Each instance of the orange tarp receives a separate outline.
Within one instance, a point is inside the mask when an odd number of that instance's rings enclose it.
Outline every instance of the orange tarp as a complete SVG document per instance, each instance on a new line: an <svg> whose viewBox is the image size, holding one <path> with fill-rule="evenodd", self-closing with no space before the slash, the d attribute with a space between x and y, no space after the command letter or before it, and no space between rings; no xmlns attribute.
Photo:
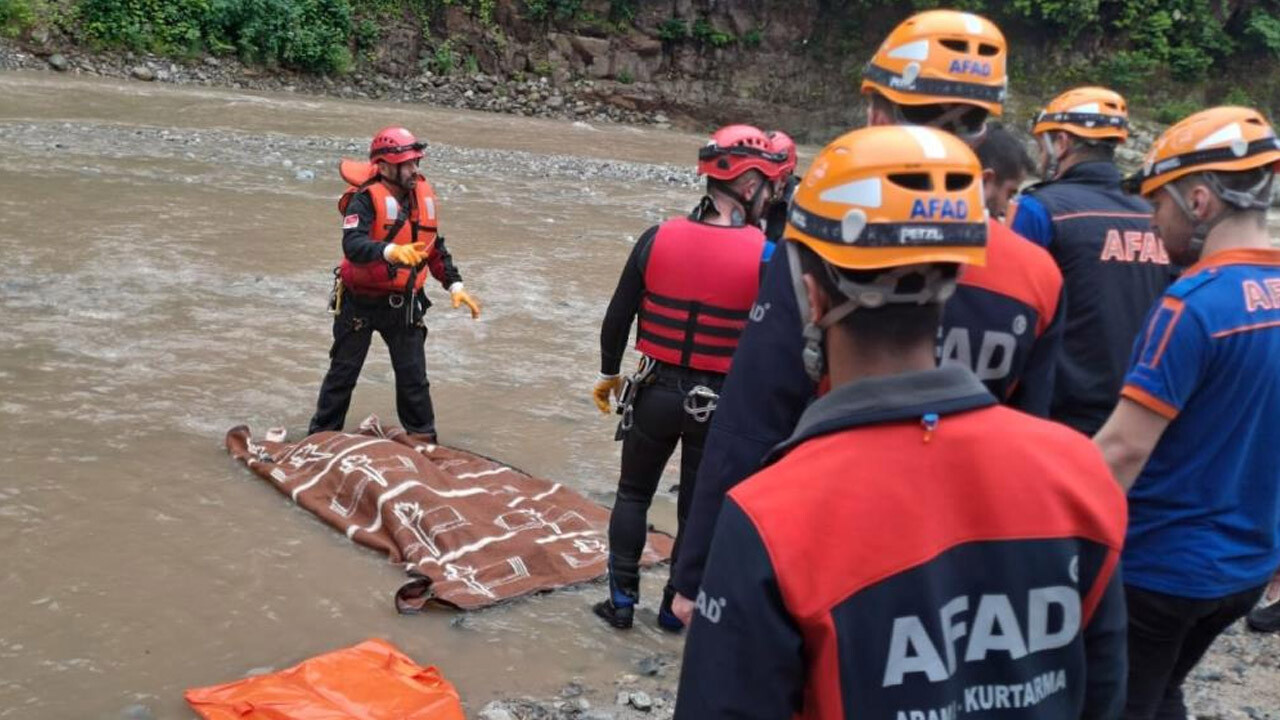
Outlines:
<svg viewBox="0 0 1280 720"><path fill-rule="evenodd" d="M286 670L216 686L186 690L184 695L188 703L204 720L465 720L457 692L435 667L423 668L386 641L371 639L352 647L320 655Z"/></svg>

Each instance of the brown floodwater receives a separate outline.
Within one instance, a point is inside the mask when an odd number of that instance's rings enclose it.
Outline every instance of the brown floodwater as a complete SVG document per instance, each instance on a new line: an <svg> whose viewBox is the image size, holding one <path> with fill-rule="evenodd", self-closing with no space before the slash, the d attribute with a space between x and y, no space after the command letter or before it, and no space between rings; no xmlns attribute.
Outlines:
<svg viewBox="0 0 1280 720"><path fill-rule="evenodd" d="M443 231L470 289L484 305L483 321L473 322L434 287L427 352L442 441L503 460L608 503L616 481L618 446L588 396L598 365L598 333L605 306L634 237L658 219L691 206L698 196L689 167L701 137L659 130L530 119L404 105L80 79L44 73L0 75L0 544L0 718L112 718L139 704L159 718L191 718L182 689L230 681L376 636L389 639L421 663L438 665L475 710L497 695L553 693L573 678L603 685L647 655L679 652L680 641L653 628L653 609L665 569L648 573L644 613L635 631L620 636L588 614L602 584L551 593L468 615L443 610L416 617L397 616L390 597L404 575L378 554L353 545L228 458L221 445L225 430L239 423L304 432L327 361L331 321L324 308L332 269L340 254L338 154L358 155L377 127L403 123L434 143L424 168L441 195ZM350 426L371 412L394 422L394 383L385 350L375 342L348 420ZM655 524L673 530L673 496L664 490L655 502Z"/></svg>

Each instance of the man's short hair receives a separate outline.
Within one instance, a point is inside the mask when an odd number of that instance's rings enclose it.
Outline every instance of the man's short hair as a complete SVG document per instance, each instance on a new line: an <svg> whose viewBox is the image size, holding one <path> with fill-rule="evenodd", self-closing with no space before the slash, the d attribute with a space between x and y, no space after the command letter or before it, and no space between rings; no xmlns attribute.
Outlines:
<svg viewBox="0 0 1280 720"><path fill-rule="evenodd" d="M1084 138L1067 133L1071 142L1072 152L1078 156L1078 162L1102 161L1109 162L1114 162L1118 141L1113 138L1096 139Z"/></svg>
<svg viewBox="0 0 1280 720"><path fill-rule="evenodd" d="M1213 174L1224 189L1240 192L1254 192L1266 182L1260 193L1263 198L1270 201L1272 197L1275 173L1268 166L1242 171L1213 171ZM1196 185L1208 183L1201 171L1174 180L1173 184L1184 194ZM1228 213L1254 214L1262 227L1266 227L1266 209L1242 209L1227 202Z"/></svg>
<svg viewBox="0 0 1280 720"><path fill-rule="evenodd" d="M993 122L988 124L987 131L983 140L975 149L982 168L993 170L997 183L1021 178L1036 173L1035 165L1023 144L1002 124Z"/></svg>

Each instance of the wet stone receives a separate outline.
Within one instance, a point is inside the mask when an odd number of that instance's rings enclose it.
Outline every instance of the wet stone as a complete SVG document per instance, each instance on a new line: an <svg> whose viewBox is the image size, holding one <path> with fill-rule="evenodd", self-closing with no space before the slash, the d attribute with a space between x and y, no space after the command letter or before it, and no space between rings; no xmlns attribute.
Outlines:
<svg viewBox="0 0 1280 720"><path fill-rule="evenodd" d="M155 73L148 66L140 65L131 69L130 73L132 77L138 80L149 82L155 80Z"/></svg>
<svg viewBox="0 0 1280 720"><path fill-rule="evenodd" d="M653 707L653 702L649 695L641 690L630 693L629 704L636 709L647 712Z"/></svg>
<svg viewBox="0 0 1280 720"><path fill-rule="evenodd" d="M48 58L48 65L58 72L65 72L69 67L69 61L62 55L56 53Z"/></svg>
<svg viewBox="0 0 1280 720"><path fill-rule="evenodd" d="M585 688L579 683L575 681L566 684L560 693L561 697L566 698L574 698L579 697L584 694Z"/></svg>
<svg viewBox="0 0 1280 720"><path fill-rule="evenodd" d="M477 717L481 720L515 720L515 716L511 713L505 704L499 701L492 701L481 710Z"/></svg>
<svg viewBox="0 0 1280 720"><path fill-rule="evenodd" d="M120 717L124 720L155 720L156 716L150 708L142 704L135 704L125 707L121 712Z"/></svg>

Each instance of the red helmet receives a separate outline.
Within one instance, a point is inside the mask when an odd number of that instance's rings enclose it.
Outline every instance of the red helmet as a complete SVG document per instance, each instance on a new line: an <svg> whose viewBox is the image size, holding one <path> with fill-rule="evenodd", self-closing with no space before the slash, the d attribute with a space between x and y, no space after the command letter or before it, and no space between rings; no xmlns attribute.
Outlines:
<svg viewBox="0 0 1280 720"><path fill-rule="evenodd" d="M419 142L413 134L403 127L397 126L391 126L383 129L376 134L371 142L369 156L371 161L383 161L396 164L424 157L423 150L426 146L426 142Z"/></svg>
<svg viewBox="0 0 1280 720"><path fill-rule="evenodd" d="M771 141L772 152L786 155L786 160L782 165L779 176L785 176L793 173L797 165L797 147L795 141L785 132L778 130L774 130L767 133Z"/></svg>
<svg viewBox="0 0 1280 720"><path fill-rule="evenodd" d="M699 151L697 169L699 174L719 180L731 180L750 170L757 170L769 178L778 178L787 159L787 154L776 152L772 147L772 140L761 130L751 125L728 125L712 134L710 142Z"/></svg>

